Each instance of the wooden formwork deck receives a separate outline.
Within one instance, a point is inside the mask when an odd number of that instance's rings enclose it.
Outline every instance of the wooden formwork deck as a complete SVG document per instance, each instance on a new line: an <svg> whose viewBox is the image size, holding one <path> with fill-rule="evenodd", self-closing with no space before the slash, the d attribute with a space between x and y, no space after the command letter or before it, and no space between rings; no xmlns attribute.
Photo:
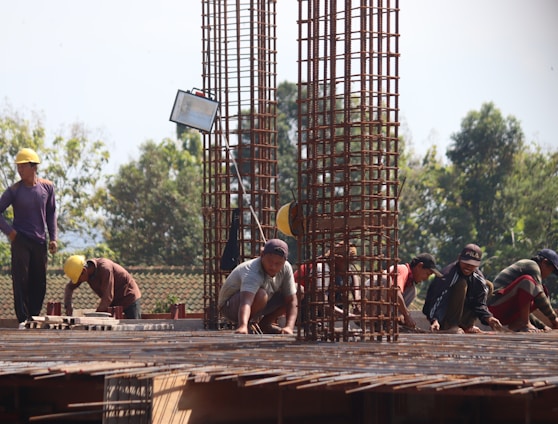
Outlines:
<svg viewBox="0 0 558 424"><path fill-rule="evenodd" d="M259 335L236 335L229 331L96 331L27 329L23 330L0 330L0 389L5 394L9 387L45 387L46 381L56 386L63 382L83 380L85 384L91 384L91 378L104 380L104 395L99 399L69 397L71 403L98 415L106 412L112 404L107 393L116 386L121 387L123 378L132 381L153 381L148 398L135 394L133 398L117 398L127 411L134 410L134 403L142 404L141 411L149 410L150 420L134 422L180 422L204 422L194 419L179 406L188 390L200 385L217 384L231 383L234 388L270 390L274 393L296 390L300 397L303 393L338 392L344 396L371 393L438 397L449 396L490 399L508 398L508 402L531 406L539 398L544 400L544 407L536 406L537 414L544 414L535 422L547 422L545 417L558 416L558 331L541 334L504 333L474 335L452 334L400 334L398 342L352 342L347 343L299 342L293 336ZM165 416L165 421L156 421L153 387L164 387L165 392L174 392L173 407L159 409L158 418ZM34 420L43 422L77 413L75 407L68 406L37 413ZM516 422L527 422L533 411L530 406L524 406ZM111 420L105 416L105 422L120 422L115 417ZM24 422L3 419L2 422Z"/></svg>

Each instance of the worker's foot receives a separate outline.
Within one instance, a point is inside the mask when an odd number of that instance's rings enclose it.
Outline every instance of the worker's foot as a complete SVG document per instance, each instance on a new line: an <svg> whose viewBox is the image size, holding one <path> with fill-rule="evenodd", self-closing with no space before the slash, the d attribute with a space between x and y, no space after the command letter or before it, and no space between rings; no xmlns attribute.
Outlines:
<svg viewBox="0 0 558 424"><path fill-rule="evenodd" d="M21 329L25 329L27 328L26 325L26 321L19 323L18 329L23 330Z"/></svg>
<svg viewBox="0 0 558 424"><path fill-rule="evenodd" d="M518 321L513 322L508 325L509 330L513 331L514 332L523 332L534 333L541 332L541 330L536 327L528 321L529 322L522 322L518 320Z"/></svg>
<svg viewBox="0 0 558 424"><path fill-rule="evenodd" d="M538 333L544 331L537 328L532 325L529 325L522 327L514 330L514 331L519 332Z"/></svg>

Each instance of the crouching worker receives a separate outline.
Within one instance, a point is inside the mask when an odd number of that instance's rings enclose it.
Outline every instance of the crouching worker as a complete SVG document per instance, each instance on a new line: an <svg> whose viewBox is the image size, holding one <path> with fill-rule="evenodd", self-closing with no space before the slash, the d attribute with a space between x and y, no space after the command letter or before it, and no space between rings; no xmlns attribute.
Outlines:
<svg viewBox="0 0 558 424"><path fill-rule="evenodd" d="M475 244L467 244L463 249L457 260L446 266L442 271L443 277L436 277L429 286L423 308L423 312L431 323L431 331L444 331L452 333L478 333L482 331L473 323L477 318L484 324L489 326L496 331L501 331L503 327L499 320L487 309L487 298L490 290L490 286L479 269L481 263L482 253L480 247Z"/></svg>
<svg viewBox="0 0 558 424"><path fill-rule="evenodd" d="M84 256L74 255L68 258L64 265L64 272L71 281L65 286L64 301L66 315L72 315L73 311L72 298L74 290L86 281L92 289L101 299L96 312L108 312L109 307L122 306L126 319L141 319L141 309L140 305L141 293L137 284L133 278L123 267L109 259L103 258L90 259L86 260Z"/></svg>
<svg viewBox="0 0 558 424"><path fill-rule="evenodd" d="M225 281L219 293L218 305L220 313L229 320L237 325L235 333L248 334L250 321L258 324L262 332L270 334L293 334L294 328L297 316L297 302L296 287L291 264L287 261L288 253L288 246L284 241L277 239L270 239L265 244L260 256L242 263L235 267ZM286 313L286 322L284 327L275 326L276 319Z"/></svg>
<svg viewBox="0 0 558 424"><path fill-rule="evenodd" d="M443 275L437 267L435 259L431 254L425 253L421 253L412 259L410 263L397 265L397 280L396 284L398 289L397 299L399 315L399 324L407 326L411 328L416 328L416 323L411 316L409 309L408 309L417 296L416 285L425 281L433 274L438 278L442 278Z"/></svg>
<svg viewBox="0 0 558 424"><path fill-rule="evenodd" d="M554 329L558 329L558 318L551 305L546 287L542 284L542 280L554 273L558 273L558 256L556 252L550 249L541 249L533 259L522 259L509 266L500 272L494 280L494 287L495 291L489 302L489 310L504 324L512 331L528 332L548 331L552 329L546 325L532 313L537 309L545 315Z"/></svg>

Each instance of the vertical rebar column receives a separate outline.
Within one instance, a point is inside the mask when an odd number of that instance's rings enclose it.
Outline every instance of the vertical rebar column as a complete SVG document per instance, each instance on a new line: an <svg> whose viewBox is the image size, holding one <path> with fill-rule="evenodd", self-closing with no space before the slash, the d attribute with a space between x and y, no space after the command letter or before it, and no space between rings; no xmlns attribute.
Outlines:
<svg viewBox="0 0 558 424"><path fill-rule="evenodd" d="M307 270L306 292L299 333L308 340L396 340L398 334L395 290L386 278L385 271L398 263L397 215L398 211L398 57L398 0L299 0L299 158L299 199L306 217L306 232L298 239L299 261Z"/></svg>
<svg viewBox="0 0 558 424"><path fill-rule="evenodd" d="M213 94L220 103L220 109L213 134L204 134L204 192L202 201L204 221L204 304L206 328L219 328L221 324L217 306L218 291L230 271L230 266L221 267L223 254L227 245L234 216L238 211L238 243L230 242L228 248L236 245L239 262L257 256L265 241L273 236L276 230L272 224L278 204L277 187L276 96L276 0L202 0L203 28L203 90ZM229 256L226 261L229 266L233 262Z"/></svg>

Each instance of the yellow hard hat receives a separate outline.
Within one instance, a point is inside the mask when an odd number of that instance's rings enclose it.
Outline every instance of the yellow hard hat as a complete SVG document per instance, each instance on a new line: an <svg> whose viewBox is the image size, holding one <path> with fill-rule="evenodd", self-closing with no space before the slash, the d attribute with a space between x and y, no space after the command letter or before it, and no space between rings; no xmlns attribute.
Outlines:
<svg viewBox="0 0 558 424"><path fill-rule="evenodd" d="M278 211L276 217L276 225L279 230L286 235L293 237L296 237L304 232L305 228L305 220L303 215L301 206L295 200L282 206Z"/></svg>
<svg viewBox="0 0 558 424"><path fill-rule="evenodd" d="M86 263L85 257L81 255L71 255L66 261L64 265L64 272L70 279L76 285L81 274Z"/></svg>
<svg viewBox="0 0 558 424"><path fill-rule="evenodd" d="M283 233L288 236L294 237L290 224L289 213L292 201L282 206L278 211L276 217L276 224L278 229Z"/></svg>
<svg viewBox="0 0 558 424"><path fill-rule="evenodd" d="M17 154L15 159L15 163L17 164L30 163L34 163L38 164L41 163L39 157L35 151L29 148L22 148Z"/></svg>

